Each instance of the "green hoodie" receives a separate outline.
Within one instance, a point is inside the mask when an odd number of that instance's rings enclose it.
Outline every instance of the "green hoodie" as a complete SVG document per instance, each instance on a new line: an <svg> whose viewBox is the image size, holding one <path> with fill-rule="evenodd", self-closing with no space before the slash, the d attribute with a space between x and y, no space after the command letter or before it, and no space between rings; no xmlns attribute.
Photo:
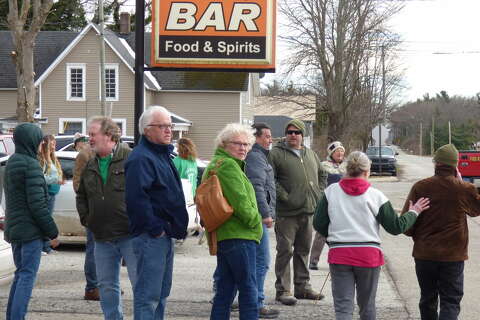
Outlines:
<svg viewBox="0 0 480 320"><path fill-rule="evenodd" d="M253 240L259 243L263 232L261 218L257 206L254 188L244 172L245 162L233 157L222 148L217 148L213 158L203 174L202 181L208 177L210 170L215 170L221 184L223 195L234 210L233 215L221 226L216 230L217 234L217 240L220 241L230 239L240 239ZM222 161L218 168L214 168L219 160Z"/></svg>
<svg viewBox="0 0 480 320"><path fill-rule="evenodd" d="M38 239L46 238L55 239L58 235L58 230L52 217L49 212L47 203L48 199L47 187L43 172L37 159L37 151L43 135L41 129L36 125L29 123L25 123L17 126L14 132L15 153L9 159L5 171L4 183L6 206L6 227L4 237L9 242L26 242Z"/></svg>
<svg viewBox="0 0 480 320"><path fill-rule="evenodd" d="M282 140L277 143L269 153L268 159L273 168L276 182L277 200L276 212L278 217L293 216L304 213L313 214L320 195L326 186L327 173L321 165L318 157L311 149L304 147L300 150L300 157Z"/></svg>

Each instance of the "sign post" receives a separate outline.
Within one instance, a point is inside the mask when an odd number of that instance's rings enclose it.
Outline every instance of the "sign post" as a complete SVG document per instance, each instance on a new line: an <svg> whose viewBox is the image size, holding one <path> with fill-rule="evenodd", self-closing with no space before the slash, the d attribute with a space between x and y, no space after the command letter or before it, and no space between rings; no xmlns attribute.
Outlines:
<svg viewBox="0 0 480 320"><path fill-rule="evenodd" d="M144 107L144 91L143 76L144 70L154 71L169 70L267 72L275 72L275 56L276 0L152 0L152 9L151 61L148 68L144 68L144 15L145 5L143 0L136 0L136 19L135 106L135 137L138 142L138 121Z"/></svg>

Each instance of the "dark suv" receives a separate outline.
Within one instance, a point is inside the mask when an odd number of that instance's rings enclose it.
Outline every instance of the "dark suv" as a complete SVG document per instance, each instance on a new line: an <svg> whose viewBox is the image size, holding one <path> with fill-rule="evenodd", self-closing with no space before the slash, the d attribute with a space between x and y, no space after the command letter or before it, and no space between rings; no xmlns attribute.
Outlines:
<svg viewBox="0 0 480 320"><path fill-rule="evenodd" d="M391 173L393 177L397 175L396 161L397 161L395 156L399 154L391 147L387 146L381 146L381 160L379 153L379 147L372 146L367 148L366 153L371 161L371 173L380 173L380 163L381 165L381 173Z"/></svg>

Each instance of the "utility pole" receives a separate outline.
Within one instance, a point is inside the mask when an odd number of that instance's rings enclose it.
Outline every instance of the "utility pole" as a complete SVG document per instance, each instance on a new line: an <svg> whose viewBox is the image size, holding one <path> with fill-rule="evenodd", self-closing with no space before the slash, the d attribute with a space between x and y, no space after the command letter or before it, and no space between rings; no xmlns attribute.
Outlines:
<svg viewBox="0 0 480 320"><path fill-rule="evenodd" d="M383 110L381 110L381 120L379 124L379 175L383 174L382 173L382 135L381 137L382 126L385 114L385 103L386 105L385 96L385 48L383 44L381 47L381 52L382 74L382 85L381 89L382 93L382 106Z"/></svg>
<svg viewBox="0 0 480 320"><path fill-rule="evenodd" d="M101 113L104 117L107 115L105 102L106 98L105 89L105 53L104 30L104 19L103 0L99 0L99 15L100 49L100 87Z"/></svg>
<svg viewBox="0 0 480 320"><path fill-rule="evenodd" d="M449 140L449 144L451 144L451 123L452 122L448 121L448 130Z"/></svg>
<svg viewBox="0 0 480 320"><path fill-rule="evenodd" d="M435 118L436 117L432 116L432 128L430 137L431 147L431 155L435 154L434 153L434 149L435 131Z"/></svg>
<svg viewBox="0 0 480 320"><path fill-rule="evenodd" d="M423 154L423 124L424 123L420 122L420 127L419 144L419 155L422 156Z"/></svg>

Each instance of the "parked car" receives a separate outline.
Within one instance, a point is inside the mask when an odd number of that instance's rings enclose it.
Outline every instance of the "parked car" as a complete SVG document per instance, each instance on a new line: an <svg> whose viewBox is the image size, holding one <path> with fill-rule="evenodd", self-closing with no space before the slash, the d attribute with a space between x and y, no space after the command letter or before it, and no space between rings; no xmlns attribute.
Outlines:
<svg viewBox="0 0 480 320"><path fill-rule="evenodd" d="M0 157L13 154L15 150L15 146L13 140L13 136L11 135L0 135Z"/></svg>
<svg viewBox="0 0 480 320"><path fill-rule="evenodd" d="M380 164L381 166L381 173L389 173L393 176L397 176L397 172L396 163L397 161L395 156L399 154L392 147L388 146L381 146L381 159L379 154L380 148L375 146L371 146L367 148L366 153L371 161L371 173L380 173Z"/></svg>
<svg viewBox="0 0 480 320"><path fill-rule="evenodd" d="M12 280L14 275L15 269L12 250L10 244L4 240L4 222L5 216L3 208L0 205L0 287L9 284Z"/></svg>
<svg viewBox="0 0 480 320"><path fill-rule="evenodd" d="M55 138L57 141L56 147L56 151L76 151L74 147L73 138L73 136L56 136ZM130 148L133 148L135 144L134 141L134 137L128 136L121 136L120 141L128 144ZM64 137L69 137L68 139Z"/></svg>

